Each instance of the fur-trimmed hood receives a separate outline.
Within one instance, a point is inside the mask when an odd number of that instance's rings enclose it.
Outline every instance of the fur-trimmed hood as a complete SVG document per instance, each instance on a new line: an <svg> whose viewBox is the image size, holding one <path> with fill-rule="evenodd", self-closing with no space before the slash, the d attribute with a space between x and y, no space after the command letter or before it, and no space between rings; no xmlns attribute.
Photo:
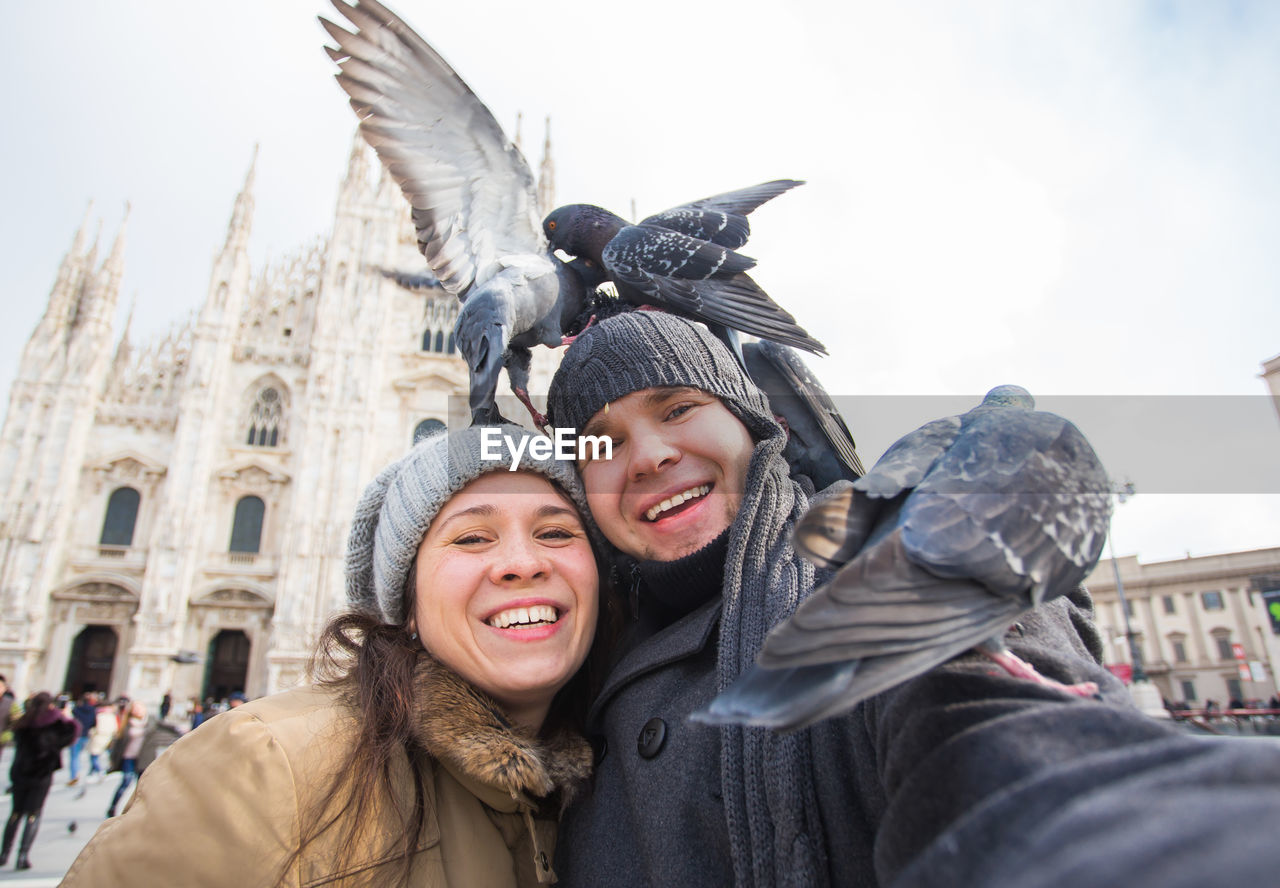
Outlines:
<svg viewBox="0 0 1280 888"><path fill-rule="evenodd" d="M420 657L414 675L416 699L421 701L420 717L413 725L414 739L435 759L484 784L503 790L515 798L525 796L542 799L557 795L560 807L567 806L590 779L593 760L592 748L580 734L566 729L554 730L549 737L541 738L509 720L497 703L426 653Z"/></svg>

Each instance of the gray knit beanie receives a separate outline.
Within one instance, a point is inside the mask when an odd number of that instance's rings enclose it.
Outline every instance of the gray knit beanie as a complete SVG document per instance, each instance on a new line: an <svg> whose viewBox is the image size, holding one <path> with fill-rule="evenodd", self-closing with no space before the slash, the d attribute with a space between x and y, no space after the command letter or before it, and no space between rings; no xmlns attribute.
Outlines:
<svg viewBox="0 0 1280 888"><path fill-rule="evenodd" d="M512 442L525 441L517 469L539 473L554 483L572 499L586 523L589 515L584 495L573 462L531 457L527 440L534 434L516 425L471 427L461 431L436 434L418 443L407 455L382 470L359 499L350 531L346 561L346 595L353 609L378 618L390 625L401 625L407 617L404 592L410 567L434 517L452 496L476 478L490 472L509 470L513 454L501 436L508 436ZM491 438L497 429L499 459L482 460L482 437L487 429Z"/></svg>
<svg viewBox="0 0 1280 888"><path fill-rule="evenodd" d="M726 346L699 324L674 315L656 311L634 311L618 315L587 328L568 349L551 384L548 397L548 413L552 426L580 430L605 404L649 387L690 386L715 395L742 421L755 441L781 432L761 391L747 378Z"/></svg>

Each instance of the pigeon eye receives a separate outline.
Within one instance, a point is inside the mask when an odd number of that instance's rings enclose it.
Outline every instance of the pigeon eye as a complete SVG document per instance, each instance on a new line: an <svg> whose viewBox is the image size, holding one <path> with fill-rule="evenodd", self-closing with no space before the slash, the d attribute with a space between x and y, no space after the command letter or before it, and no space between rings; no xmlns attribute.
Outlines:
<svg viewBox="0 0 1280 888"><path fill-rule="evenodd" d="M548 230L552 231L556 231L557 223L554 221L549 221L547 224Z"/></svg>

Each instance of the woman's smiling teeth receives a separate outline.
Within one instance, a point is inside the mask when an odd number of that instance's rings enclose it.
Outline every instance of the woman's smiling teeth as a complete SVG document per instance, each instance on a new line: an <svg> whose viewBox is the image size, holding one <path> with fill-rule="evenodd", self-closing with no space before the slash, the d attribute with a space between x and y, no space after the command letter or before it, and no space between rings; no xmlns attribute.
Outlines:
<svg viewBox="0 0 1280 888"><path fill-rule="evenodd" d="M698 497L704 496L710 491L710 485L700 485L674 495L649 509L646 513L646 519L651 522L656 520L659 515L688 501Z"/></svg>
<svg viewBox="0 0 1280 888"><path fill-rule="evenodd" d="M507 628L513 625L536 625L545 623L549 624L557 622L558 616L557 609L549 605L536 605L531 607L519 607L502 611L488 618L487 623L496 628Z"/></svg>

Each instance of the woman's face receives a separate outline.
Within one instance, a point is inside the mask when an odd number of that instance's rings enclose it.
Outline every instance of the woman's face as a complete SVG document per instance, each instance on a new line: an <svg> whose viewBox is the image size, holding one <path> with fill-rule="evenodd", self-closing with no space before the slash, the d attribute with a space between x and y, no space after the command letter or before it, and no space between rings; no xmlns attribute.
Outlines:
<svg viewBox="0 0 1280 888"><path fill-rule="evenodd" d="M501 703L513 720L535 728L540 727L554 694L577 672L591 645L597 620L599 576L585 528L574 505L541 475L511 472L491 472L467 485L447 502L432 523L418 551L413 625L426 649L447 666Z"/></svg>

